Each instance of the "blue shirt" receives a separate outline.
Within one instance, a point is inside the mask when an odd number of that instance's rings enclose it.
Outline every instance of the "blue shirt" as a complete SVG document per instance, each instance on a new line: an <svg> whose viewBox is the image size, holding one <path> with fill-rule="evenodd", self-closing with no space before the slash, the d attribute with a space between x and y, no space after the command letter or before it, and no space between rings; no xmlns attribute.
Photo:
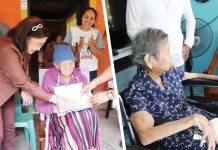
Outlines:
<svg viewBox="0 0 218 150"><path fill-rule="evenodd" d="M134 113L140 111L146 111L150 113L153 117L160 118L176 120L198 113L203 115L210 120L216 117L217 115L208 112L186 103L182 83L182 79L184 75L184 72L180 72L175 69L171 68L169 71L165 72L160 76L163 82L165 89L159 87L158 84L147 75L145 74L144 70L139 70L130 83L124 93L124 96L131 109L131 112ZM201 148L199 147L200 141L193 140L193 130L188 129L168 137L161 140L161 144L168 149L184 149L207 149L206 144Z"/></svg>

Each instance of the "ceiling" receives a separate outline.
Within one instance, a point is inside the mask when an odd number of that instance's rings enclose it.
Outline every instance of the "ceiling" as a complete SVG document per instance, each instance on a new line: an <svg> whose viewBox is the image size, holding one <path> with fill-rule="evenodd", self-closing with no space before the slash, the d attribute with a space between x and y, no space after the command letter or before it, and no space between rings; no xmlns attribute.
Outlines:
<svg viewBox="0 0 218 150"><path fill-rule="evenodd" d="M29 1L29 5L30 15L32 16L34 15L44 19L65 19L71 14L79 10L81 10L82 7L84 7L84 0L31 0Z"/></svg>

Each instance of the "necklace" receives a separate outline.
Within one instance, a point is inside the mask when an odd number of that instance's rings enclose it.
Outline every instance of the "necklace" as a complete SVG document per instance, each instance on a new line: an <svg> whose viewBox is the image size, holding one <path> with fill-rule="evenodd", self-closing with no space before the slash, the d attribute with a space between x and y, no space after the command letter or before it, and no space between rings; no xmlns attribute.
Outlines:
<svg viewBox="0 0 218 150"><path fill-rule="evenodd" d="M162 85L162 83L161 79L155 79L155 81L158 85Z"/></svg>

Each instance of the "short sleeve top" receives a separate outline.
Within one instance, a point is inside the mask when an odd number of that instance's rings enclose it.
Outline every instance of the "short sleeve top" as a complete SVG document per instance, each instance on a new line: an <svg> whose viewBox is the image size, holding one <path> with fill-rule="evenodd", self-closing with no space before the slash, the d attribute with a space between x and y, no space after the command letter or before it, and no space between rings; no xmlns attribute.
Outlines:
<svg viewBox="0 0 218 150"><path fill-rule="evenodd" d="M173 68L169 69L171 70L165 72L160 76L163 82L165 89L159 87L158 85L149 75L145 74L145 70L140 69L129 84L127 88L124 92L124 96L127 103L130 106L132 114L139 111L146 111L150 113L153 117L158 118L162 118L166 119L177 120L196 113L201 114L208 118L210 120L218 116L208 112L186 103L182 83L182 79L184 76L184 72L180 72ZM163 139L164 145L170 148L171 146L175 148L175 144L172 144L174 139L177 144L179 146L185 147L189 145L193 146L193 142L192 140L193 134L187 130L173 135L167 138ZM189 148L191 147L186 147Z"/></svg>

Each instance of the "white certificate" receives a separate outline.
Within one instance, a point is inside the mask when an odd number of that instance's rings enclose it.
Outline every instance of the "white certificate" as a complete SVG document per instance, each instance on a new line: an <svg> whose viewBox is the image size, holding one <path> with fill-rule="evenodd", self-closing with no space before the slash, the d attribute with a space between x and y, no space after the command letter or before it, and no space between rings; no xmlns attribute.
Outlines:
<svg viewBox="0 0 218 150"><path fill-rule="evenodd" d="M75 105L76 111L82 110L92 107L91 103L88 101L90 101L90 97L86 95L82 95L82 90L83 84L81 83L75 83L77 84L73 84L58 86L54 87L54 91L57 96L66 98L75 102ZM59 109L59 112L66 112L65 110L61 109Z"/></svg>

